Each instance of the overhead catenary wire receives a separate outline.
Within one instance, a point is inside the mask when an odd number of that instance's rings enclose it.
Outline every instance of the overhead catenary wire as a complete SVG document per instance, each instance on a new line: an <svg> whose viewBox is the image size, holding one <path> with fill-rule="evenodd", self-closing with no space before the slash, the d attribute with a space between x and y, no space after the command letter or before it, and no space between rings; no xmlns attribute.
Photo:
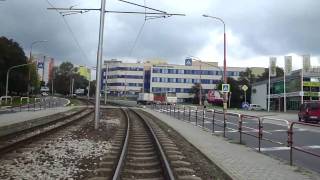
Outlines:
<svg viewBox="0 0 320 180"><path fill-rule="evenodd" d="M146 16L147 8L145 8L145 12L144 21L139 30L137 35L135 39L132 47L129 54L129 56L130 58L135 48L140 37L142 33L147 20L147 14ZM144 0L144 7L146 7L146 1Z"/></svg>
<svg viewBox="0 0 320 180"><path fill-rule="evenodd" d="M85 61L88 62L89 62L88 58L84 51L80 45L80 44L75 35L71 27L67 21L64 16L65 16L64 14L58 11L58 9L56 9L54 5L48 0L45 1L50 5L48 6L50 6L56 10L61 16L68 30L72 37L79 49L82 54ZM81 14L89 11L84 11L86 12L80 12ZM70 8L72 11L72 6Z"/></svg>

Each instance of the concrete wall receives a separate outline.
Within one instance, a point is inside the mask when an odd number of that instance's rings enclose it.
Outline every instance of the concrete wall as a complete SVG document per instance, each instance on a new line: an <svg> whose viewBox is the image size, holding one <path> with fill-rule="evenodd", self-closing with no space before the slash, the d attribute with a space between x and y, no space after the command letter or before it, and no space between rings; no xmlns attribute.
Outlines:
<svg viewBox="0 0 320 180"><path fill-rule="evenodd" d="M262 85L257 85L252 87L251 99L251 103L253 104L257 104L264 108L265 109L267 109L267 92L268 92L267 88L267 84L260 84Z"/></svg>

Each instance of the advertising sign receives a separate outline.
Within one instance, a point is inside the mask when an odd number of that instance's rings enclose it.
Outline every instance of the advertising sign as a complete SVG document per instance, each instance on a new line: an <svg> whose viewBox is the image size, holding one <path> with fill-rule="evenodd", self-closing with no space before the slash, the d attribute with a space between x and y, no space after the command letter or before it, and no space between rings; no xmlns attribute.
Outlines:
<svg viewBox="0 0 320 180"><path fill-rule="evenodd" d="M269 67L269 71L270 77L275 77L276 75L276 61L277 61L276 57L270 57Z"/></svg>
<svg viewBox="0 0 320 180"><path fill-rule="evenodd" d="M306 73L307 72L310 70L311 64L310 59L310 55L303 55L303 69Z"/></svg>
<svg viewBox="0 0 320 180"><path fill-rule="evenodd" d="M292 69L292 56L285 56L285 70L284 70L286 75L289 75L291 73Z"/></svg>

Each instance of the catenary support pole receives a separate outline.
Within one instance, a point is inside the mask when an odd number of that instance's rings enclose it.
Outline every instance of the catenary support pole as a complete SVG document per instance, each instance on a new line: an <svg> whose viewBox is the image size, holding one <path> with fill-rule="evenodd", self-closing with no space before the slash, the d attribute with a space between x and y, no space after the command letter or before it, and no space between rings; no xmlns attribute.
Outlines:
<svg viewBox="0 0 320 180"><path fill-rule="evenodd" d="M105 13L105 6L106 0L101 0L100 19L99 35L99 39L97 55L97 61L96 80L96 84L95 103L95 129L97 129L99 128L100 116L100 97L101 79L101 70L102 60L103 42L104 23Z"/></svg>

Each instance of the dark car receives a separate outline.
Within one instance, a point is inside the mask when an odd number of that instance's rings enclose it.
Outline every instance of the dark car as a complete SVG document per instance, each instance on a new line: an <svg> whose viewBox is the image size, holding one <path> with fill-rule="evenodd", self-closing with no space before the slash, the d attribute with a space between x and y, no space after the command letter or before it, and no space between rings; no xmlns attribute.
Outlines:
<svg viewBox="0 0 320 180"><path fill-rule="evenodd" d="M300 106L300 110L298 114L299 118L299 121L310 122L320 122L320 102L318 101L316 102L306 102Z"/></svg>

